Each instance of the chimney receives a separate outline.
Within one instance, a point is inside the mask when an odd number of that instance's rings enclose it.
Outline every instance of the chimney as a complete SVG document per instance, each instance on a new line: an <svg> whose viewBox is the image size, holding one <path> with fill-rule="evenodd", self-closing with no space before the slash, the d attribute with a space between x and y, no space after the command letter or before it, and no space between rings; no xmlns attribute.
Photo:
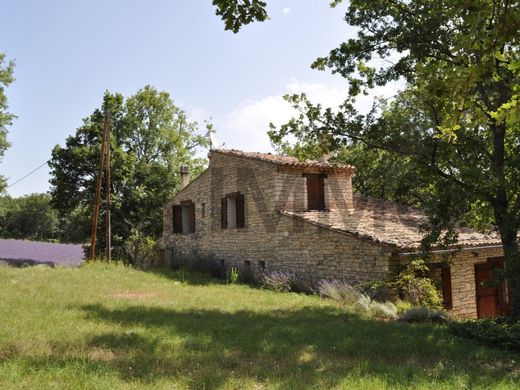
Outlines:
<svg viewBox="0 0 520 390"><path fill-rule="evenodd" d="M189 183L189 171L188 166L184 165L183 164L180 168L180 177L181 183L180 188L181 190L185 188Z"/></svg>

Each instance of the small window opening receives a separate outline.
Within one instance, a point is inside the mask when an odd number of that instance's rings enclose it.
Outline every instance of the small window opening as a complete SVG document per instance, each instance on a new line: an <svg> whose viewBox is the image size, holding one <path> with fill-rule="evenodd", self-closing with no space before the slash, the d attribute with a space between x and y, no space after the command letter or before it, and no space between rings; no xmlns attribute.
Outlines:
<svg viewBox="0 0 520 390"><path fill-rule="evenodd" d="M202 203L201 206L201 218L205 218L205 203Z"/></svg>
<svg viewBox="0 0 520 390"><path fill-rule="evenodd" d="M258 268L263 271L264 269L265 271L266 266L266 262L264 261L258 261Z"/></svg>

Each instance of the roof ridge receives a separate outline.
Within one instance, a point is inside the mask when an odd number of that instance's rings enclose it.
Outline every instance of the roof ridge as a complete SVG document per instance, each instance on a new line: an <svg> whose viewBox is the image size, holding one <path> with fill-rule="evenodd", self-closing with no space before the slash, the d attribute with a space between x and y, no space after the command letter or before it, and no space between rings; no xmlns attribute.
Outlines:
<svg viewBox="0 0 520 390"><path fill-rule="evenodd" d="M354 172L356 167L346 164L333 163L310 159L306 160L299 160L297 157L284 154L269 153L263 152L247 152L235 149L212 149L209 153L216 153L258 160L279 165L301 167L312 167L328 169L348 170Z"/></svg>

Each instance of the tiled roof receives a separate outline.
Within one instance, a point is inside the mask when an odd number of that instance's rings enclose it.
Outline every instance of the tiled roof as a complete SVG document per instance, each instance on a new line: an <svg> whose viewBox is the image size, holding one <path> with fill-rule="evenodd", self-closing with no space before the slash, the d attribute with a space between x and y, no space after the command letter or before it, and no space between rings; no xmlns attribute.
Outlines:
<svg viewBox="0 0 520 390"><path fill-rule="evenodd" d="M400 205L390 202L367 197L354 196L354 210L308 211L304 212L286 211L281 211L282 214L302 219L307 222L341 232L350 234L376 242L393 246L399 249L412 250L418 250L424 234L419 227L428 221L424 213L417 209ZM485 246L500 245L498 234L482 234L468 228L458 228L458 241L455 246Z"/></svg>
<svg viewBox="0 0 520 390"><path fill-rule="evenodd" d="M218 153L263 161L284 166L303 167L307 167L345 171L354 172L356 168L350 165L338 164L334 164L327 162L315 160L308 160L302 161L295 157L291 156L267 153L248 152L232 149L215 149L210 152L213 153Z"/></svg>

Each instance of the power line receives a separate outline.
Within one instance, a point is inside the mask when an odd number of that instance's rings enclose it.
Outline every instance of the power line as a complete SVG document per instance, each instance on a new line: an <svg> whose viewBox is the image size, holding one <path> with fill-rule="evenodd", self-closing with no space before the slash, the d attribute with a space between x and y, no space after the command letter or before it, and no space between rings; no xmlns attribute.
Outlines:
<svg viewBox="0 0 520 390"><path fill-rule="evenodd" d="M40 165L36 168L31 171L19 179L14 182L10 184L8 184L6 188L9 188L13 186L31 175L37 171L44 166L48 164L51 160L50 158L49 160L48 160Z"/></svg>

